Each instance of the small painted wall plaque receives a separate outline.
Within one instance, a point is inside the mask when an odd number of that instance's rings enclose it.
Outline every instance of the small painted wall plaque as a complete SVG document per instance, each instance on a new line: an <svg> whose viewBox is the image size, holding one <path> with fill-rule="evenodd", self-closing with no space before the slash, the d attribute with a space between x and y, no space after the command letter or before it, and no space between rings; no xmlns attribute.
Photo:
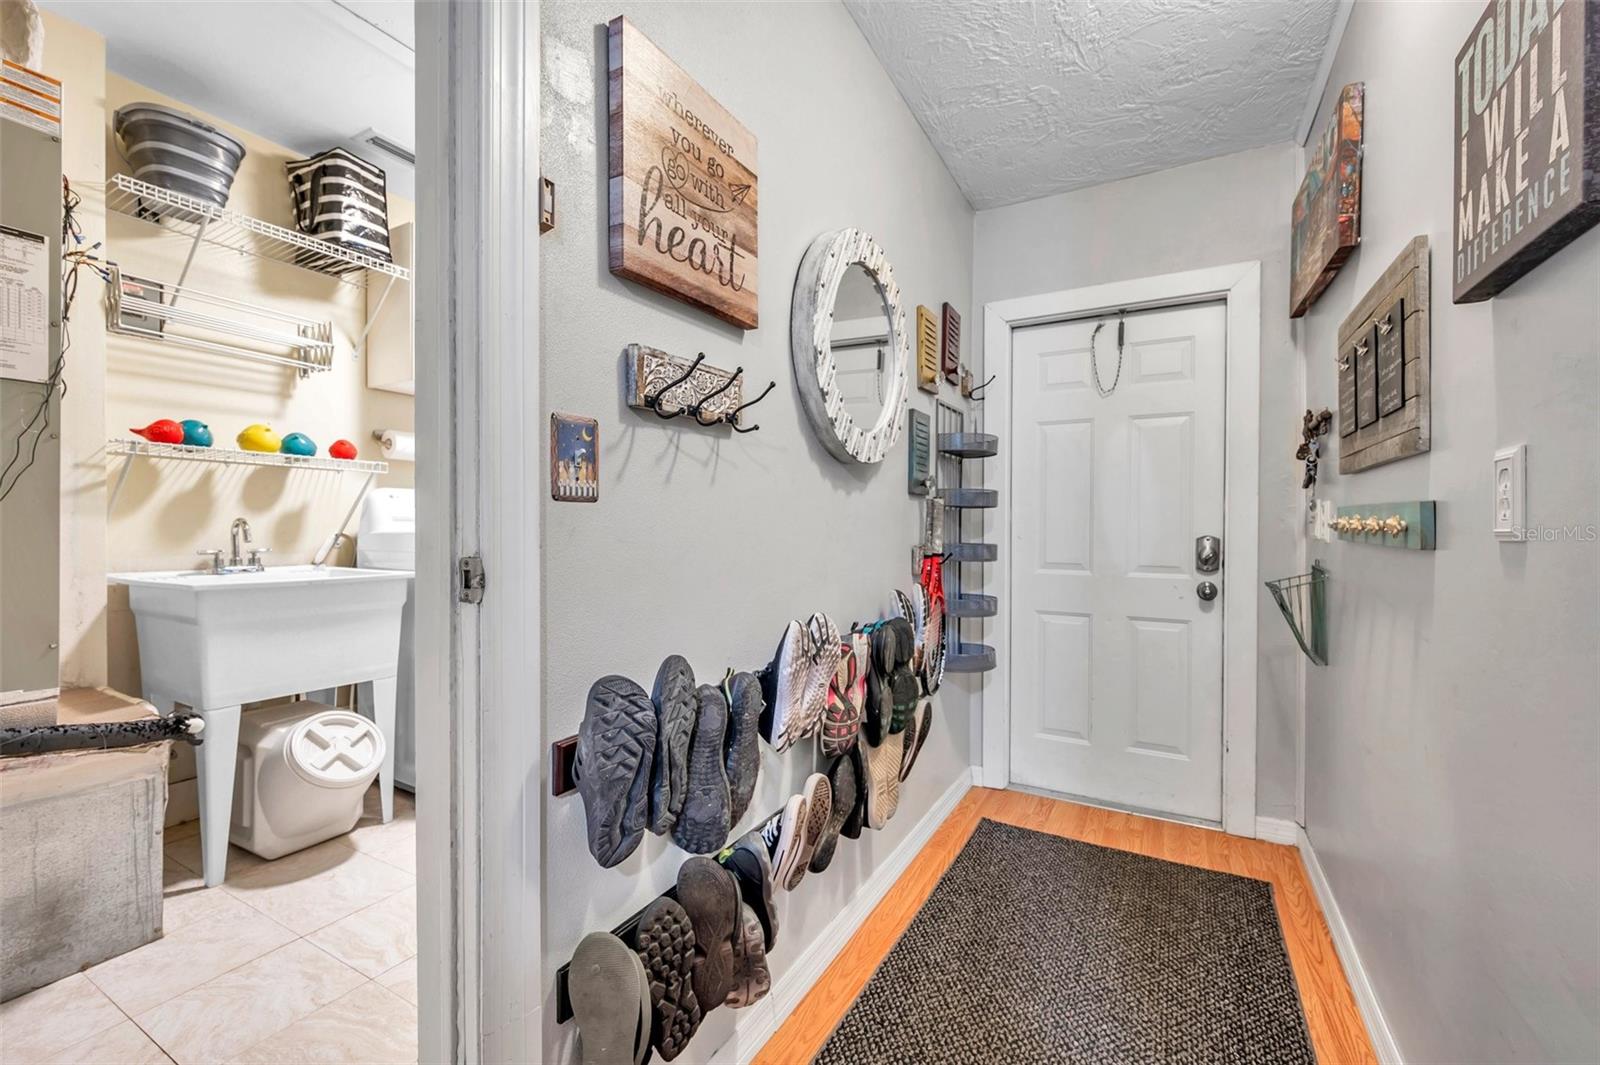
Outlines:
<svg viewBox="0 0 1600 1065"><path fill-rule="evenodd" d="M550 459L551 496L554 501L593 502L599 499L599 432L597 419L568 414L552 413Z"/></svg>
<svg viewBox="0 0 1600 1065"><path fill-rule="evenodd" d="M958 386L960 379L960 359L961 321L959 313L947 301L942 308L942 343L941 354L943 375L948 383Z"/></svg>
<svg viewBox="0 0 1600 1065"><path fill-rule="evenodd" d="M940 370L939 334L937 319L929 308L918 305L917 310L917 376L918 386L922 391L938 393Z"/></svg>

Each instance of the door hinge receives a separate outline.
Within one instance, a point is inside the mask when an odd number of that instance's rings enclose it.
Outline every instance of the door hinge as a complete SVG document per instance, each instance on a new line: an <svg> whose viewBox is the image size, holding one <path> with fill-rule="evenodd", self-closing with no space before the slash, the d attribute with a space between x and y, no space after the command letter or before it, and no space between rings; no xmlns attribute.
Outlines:
<svg viewBox="0 0 1600 1065"><path fill-rule="evenodd" d="M486 585L486 576L481 556L471 555L460 558L458 562L458 575L459 579L458 598L460 602L475 605L482 602Z"/></svg>

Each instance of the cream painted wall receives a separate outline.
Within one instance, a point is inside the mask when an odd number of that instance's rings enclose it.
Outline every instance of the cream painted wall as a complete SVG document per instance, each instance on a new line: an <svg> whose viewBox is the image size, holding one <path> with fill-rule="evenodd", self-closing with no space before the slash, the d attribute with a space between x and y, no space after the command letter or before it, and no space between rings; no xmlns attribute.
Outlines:
<svg viewBox="0 0 1600 1065"><path fill-rule="evenodd" d="M412 397L365 388L365 362L355 357L352 347L365 322L365 291L323 275L202 245L185 284L201 290L332 320L337 348L333 370L301 380L290 370L114 334L107 339L105 410L106 435L118 437L157 418L197 418L210 424L220 446L232 446L236 433L253 422L269 423L277 432L304 431L323 449L340 437L356 442L363 457L379 457L372 429L413 427ZM111 571L197 567L196 548L227 547L230 522L239 515L251 522L257 544L271 548L270 565L304 564L340 523L362 485L360 475L136 460L107 523L107 564ZM107 75L103 153L112 171L126 171L109 124L113 111L127 103L148 101L185 110L238 138L248 150L230 195L229 208L283 226L293 225L283 163L295 153L116 75ZM128 272L158 280L177 278L190 242L143 221L115 213L109 219L109 255ZM108 625L110 678L122 690L139 692L136 644L124 594L112 589ZM410 463L395 463L380 484L410 486L414 470ZM391 196L390 224L411 221L415 213L411 202ZM341 561L353 561L348 547Z"/></svg>
<svg viewBox="0 0 1600 1065"><path fill-rule="evenodd" d="M61 408L61 482L60 671L62 687L106 684L106 569L104 444L105 440L105 326L93 275L85 271L80 276L79 300L70 321L72 348L67 352L66 391ZM104 39L92 31L46 12L43 70L63 81L62 173L83 200L77 212L88 245L105 238L104 187L106 158L102 131L106 124Z"/></svg>

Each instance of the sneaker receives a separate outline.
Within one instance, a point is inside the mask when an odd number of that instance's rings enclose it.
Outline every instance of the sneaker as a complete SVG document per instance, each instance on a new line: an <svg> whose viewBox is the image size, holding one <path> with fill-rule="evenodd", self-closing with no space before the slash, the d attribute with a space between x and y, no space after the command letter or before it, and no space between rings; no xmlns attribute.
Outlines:
<svg viewBox="0 0 1600 1065"><path fill-rule="evenodd" d="M722 865L709 857L697 856L684 861L678 872L676 898L687 914L694 930L695 948L692 972L692 987L704 1013L723 1003L733 987L737 976L734 954L734 941L740 916L741 896L734 878Z"/></svg>
<svg viewBox="0 0 1600 1065"><path fill-rule="evenodd" d="M828 777L831 789L831 806L830 815L821 841L816 848L809 864L809 871L815 873L823 872L831 863L844 823L855 810L857 803L857 780L854 762L848 755L837 759L829 769Z"/></svg>
<svg viewBox="0 0 1600 1065"><path fill-rule="evenodd" d="M772 979L766 956L763 928L758 915L750 905L741 903L739 920L733 940L733 949L735 972L733 985L724 1001L729 1008L742 1008L760 1000L770 991Z"/></svg>
<svg viewBox="0 0 1600 1065"><path fill-rule="evenodd" d="M800 826L806 814L806 803L803 796L795 795L790 797L783 810L771 817L759 830L760 838L767 848L775 884L785 886L792 875L799 857L800 845Z"/></svg>
<svg viewBox="0 0 1600 1065"><path fill-rule="evenodd" d="M761 717L765 706L758 678L747 672L735 672L730 669L724 677L722 689L729 708L729 721L725 743L724 766L731 797L730 826L738 824L747 810L757 782L760 755L758 742Z"/></svg>
<svg viewBox="0 0 1600 1065"><path fill-rule="evenodd" d="M822 841L832 815L832 790L828 779L823 773L813 773L807 778L802 792L804 811L798 825L797 853L788 877L779 879L787 891L793 891L803 879L816 848Z"/></svg>
<svg viewBox="0 0 1600 1065"><path fill-rule="evenodd" d="M718 855L718 861L733 874L745 904L754 910L761 924L766 950L772 949L778 930L778 917L775 900L775 878L768 845L762 834L762 828L747 833Z"/></svg>
<svg viewBox="0 0 1600 1065"><path fill-rule="evenodd" d="M899 772L903 758L905 732L897 732L886 736L883 743L877 746L867 746L863 752L867 772L866 783L866 826L875 830L882 829L894 815L899 801Z"/></svg>
<svg viewBox="0 0 1600 1065"><path fill-rule="evenodd" d="M923 637L925 622L925 616L921 608L921 601L896 588L895 595L899 617L909 623L913 640L912 652L909 664L914 672L920 672L924 655Z"/></svg>
<svg viewBox="0 0 1600 1065"><path fill-rule="evenodd" d="M845 756L852 766L855 785L849 797L854 800L841 826L840 833L844 838L855 839L859 838L865 824L867 793L867 773L863 750L867 744L861 741Z"/></svg>
<svg viewBox="0 0 1600 1065"><path fill-rule="evenodd" d="M792 719L802 714L812 665L810 634L798 621L791 621L786 628L771 663L761 672L760 679L765 706L760 721L760 734L778 751L786 750L796 737Z"/></svg>
<svg viewBox="0 0 1600 1065"><path fill-rule="evenodd" d="M836 626L827 615L815 612L807 622L810 650L810 662L800 712L790 718L789 731L793 734L790 743L820 731L827 706L828 691L838 669L841 653L841 640Z"/></svg>
<svg viewBox="0 0 1600 1065"><path fill-rule="evenodd" d="M693 964L695 952L695 939L692 922L681 904L663 895L650 903L641 914L635 938L635 947L648 977L654 1012L651 1041L664 1060L672 1060L681 1052L698 1029L702 1018L702 1009L693 989Z"/></svg>
<svg viewBox="0 0 1600 1065"><path fill-rule="evenodd" d="M725 736L729 719L728 705L720 689L702 684L697 691L697 712L689 749L686 795L673 829L673 838L684 850L698 854L714 853L724 846L731 827L731 792L725 769Z"/></svg>
<svg viewBox="0 0 1600 1065"><path fill-rule="evenodd" d="M697 705L693 671L683 656L671 655L661 663L652 693L652 702L656 710L658 722L650 805L649 830L658 835L671 831L681 810L687 790L689 745L695 725Z"/></svg>
<svg viewBox="0 0 1600 1065"><path fill-rule="evenodd" d="M864 678L860 672L860 661L850 641L842 645L838 666L827 693L827 702L820 733L820 746L825 757L839 757L855 744L860 728L861 703L856 696L858 689L864 691Z"/></svg>
<svg viewBox="0 0 1600 1065"><path fill-rule="evenodd" d="M652 770L657 741L658 716L649 696L639 685L623 676L606 676L595 682L589 692L579 730L574 775L584 804L588 844L593 857L604 869L617 865L631 854L643 837L648 816Z"/></svg>
<svg viewBox="0 0 1600 1065"><path fill-rule="evenodd" d="M905 733L902 762L899 777L902 782L907 779L921 750L926 743L931 726L932 714L932 703L930 698L924 697L919 702Z"/></svg>

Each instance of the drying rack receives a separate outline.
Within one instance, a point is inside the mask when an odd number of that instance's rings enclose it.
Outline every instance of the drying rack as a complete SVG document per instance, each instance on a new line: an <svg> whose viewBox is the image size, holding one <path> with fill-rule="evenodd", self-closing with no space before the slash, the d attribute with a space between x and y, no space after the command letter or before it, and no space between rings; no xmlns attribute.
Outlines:
<svg viewBox="0 0 1600 1065"><path fill-rule="evenodd" d="M106 454L124 456L124 462L108 498L108 511L113 507L126 480L134 459L140 457L230 465L295 469L344 473L358 472L367 474L367 481L362 490L363 496L376 476L388 472L388 463L383 461L336 459L324 456L302 456L265 452L253 452L236 449L150 442L137 439L111 439L106 444Z"/></svg>
<svg viewBox="0 0 1600 1065"><path fill-rule="evenodd" d="M156 341L174 343L215 354L294 368L303 377L333 368L332 322L280 312L236 299L124 274L116 264L109 264L108 329L112 332ZM227 338L268 346L271 350L227 342ZM175 333L174 326L188 331Z"/></svg>
<svg viewBox="0 0 1600 1065"><path fill-rule="evenodd" d="M1320 560L1315 560L1310 573L1265 582L1301 649L1315 665L1326 666L1328 661L1326 623L1326 584L1328 572Z"/></svg>
<svg viewBox="0 0 1600 1065"><path fill-rule="evenodd" d="M177 292L182 289L201 243L270 261L284 263L334 278L339 283L361 288L371 273L386 278L385 286L354 346L359 352L396 281L410 281L412 271L401 265L163 188L119 173L106 185L106 208L189 238L191 243L177 281L165 286Z"/></svg>

